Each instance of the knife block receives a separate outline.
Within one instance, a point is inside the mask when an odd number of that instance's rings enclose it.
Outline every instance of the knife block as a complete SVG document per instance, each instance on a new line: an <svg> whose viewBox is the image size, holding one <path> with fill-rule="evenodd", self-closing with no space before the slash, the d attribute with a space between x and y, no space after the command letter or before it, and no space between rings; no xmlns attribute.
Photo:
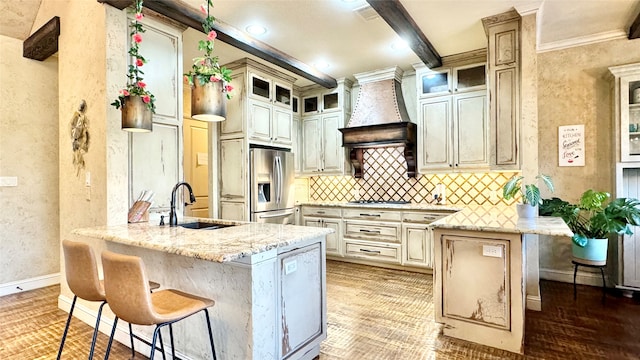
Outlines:
<svg viewBox="0 0 640 360"><path fill-rule="evenodd" d="M129 210L128 215L128 223L132 223L147 222L149 221L149 214L148 210L152 204L146 201L136 201Z"/></svg>

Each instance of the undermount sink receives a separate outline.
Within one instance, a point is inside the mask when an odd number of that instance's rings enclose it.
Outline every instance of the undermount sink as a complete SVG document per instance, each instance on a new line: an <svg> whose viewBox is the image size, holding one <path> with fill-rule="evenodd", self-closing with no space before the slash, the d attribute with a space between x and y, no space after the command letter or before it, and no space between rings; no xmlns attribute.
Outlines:
<svg viewBox="0 0 640 360"><path fill-rule="evenodd" d="M178 224L178 226L191 229L197 229L210 230L233 226L234 225L226 224L219 224L206 222L196 221L197 222L192 222L188 223Z"/></svg>

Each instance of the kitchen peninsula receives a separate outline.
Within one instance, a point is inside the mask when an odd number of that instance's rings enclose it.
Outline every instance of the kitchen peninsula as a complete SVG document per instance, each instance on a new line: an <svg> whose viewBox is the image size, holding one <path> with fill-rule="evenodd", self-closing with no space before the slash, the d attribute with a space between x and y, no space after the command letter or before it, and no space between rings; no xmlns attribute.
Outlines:
<svg viewBox="0 0 640 360"><path fill-rule="evenodd" d="M470 341L518 353L524 353L524 342L525 310L528 291L532 286L538 288L538 262L537 253L527 262L527 242L537 241L537 235L565 236L568 240L573 234L560 217L538 217L530 219L518 218L514 206L472 206L431 223L434 230L434 304L437 322L444 324L443 331L445 335Z"/></svg>
<svg viewBox="0 0 640 360"><path fill-rule="evenodd" d="M72 232L74 240L89 243L98 255L103 249L138 256L143 259L149 278L162 284L162 288L172 288L214 299L211 320L218 359L311 359L318 355L320 342L325 339L327 330L325 268L325 238L331 229L255 223L242 223L219 220L197 219L201 222L212 222L228 226L217 229L191 229L180 226L173 227L144 223L76 229ZM206 332L195 331L204 327L201 317L196 316L174 325L177 350L190 359L205 359L210 353ZM147 327L134 327L134 332L150 339L151 329ZM74 295L63 285L60 302L68 301Z"/></svg>

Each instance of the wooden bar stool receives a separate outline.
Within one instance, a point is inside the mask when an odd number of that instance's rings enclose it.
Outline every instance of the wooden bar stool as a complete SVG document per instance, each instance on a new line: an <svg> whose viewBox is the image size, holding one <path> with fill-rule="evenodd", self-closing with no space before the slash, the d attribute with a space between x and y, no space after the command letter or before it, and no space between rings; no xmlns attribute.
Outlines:
<svg viewBox="0 0 640 360"><path fill-rule="evenodd" d="M172 355L175 359L175 350L173 338L172 324L201 311L205 313L206 320L213 357L216 360L216 356L208 308L214 305L215 301L171 289L161 290L150 294L147 277L142 259L138 257L119 254L104 250L102 254L102 261L105 279L104 283L107 300L111 309L117 317L126 321L131 324L142 325L156 325L153 336L150 359L154 358L156 340L162 327L169 325L171 341ZM108 359L113 338L114 330L112 330L105 358Z"/></svg>
<svg viewBox="0 0 640 360"><path fill-rule="evenodd" d="M57 359L60 360L77 298L79 298L89 301L101 301L95 326L88 360L92 360L98 333L102 310L107 301L103 282L99 280L98 270L94 253L89 245L81 242L75 242L64 239L62 244L65 262L65 270L67 283L74 296L59 349ZM160 285L150 281L149 286L150 289L158 289ZM132 351L135 354L133 346L133 336L130 332Z"/></svg>

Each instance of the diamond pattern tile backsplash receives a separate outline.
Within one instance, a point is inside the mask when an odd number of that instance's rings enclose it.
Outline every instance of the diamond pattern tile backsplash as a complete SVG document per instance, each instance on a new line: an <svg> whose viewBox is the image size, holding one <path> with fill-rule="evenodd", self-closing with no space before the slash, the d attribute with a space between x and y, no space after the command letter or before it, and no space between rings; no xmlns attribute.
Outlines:
<svg viewBox="0 0 640 360"><path fill-rule="evenodd" d="M416 203L427 203L432 201L432 192L438 183L444 184L446 188L446 204L459 204L463 205L478 204L512 204L513 200L507 201L502 198L502 187L514 174L513 172L459 173L444 173L420 175L416 178L407 178L407 168L402 147L365 149L364 153L363 178L357 180L351 176L330 176L310 177L309 182L309 196L311 201L333 201L337 202L358 200L409 201Z"/></svg>

